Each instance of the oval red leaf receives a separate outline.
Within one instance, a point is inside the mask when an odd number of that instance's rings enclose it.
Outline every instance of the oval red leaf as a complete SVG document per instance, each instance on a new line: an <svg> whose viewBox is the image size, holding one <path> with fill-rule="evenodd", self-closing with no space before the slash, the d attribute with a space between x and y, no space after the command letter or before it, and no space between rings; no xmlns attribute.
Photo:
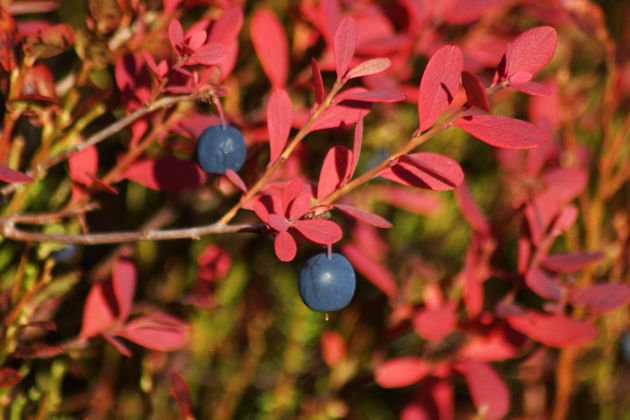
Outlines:
<svg viewBox="0 0 630 420"><path fill-rule="evenodd" d="M270 80L273 87L284 87L287 79L289 62L289 50L287 37L283 27L278 18L270 11L266 9L260 9L253 14L250 26L250 34L257 55L260 61L264 71Z"/></svg>
<svg viewBox="0 0 630 420"><path fill-rule="evenodd" d="M469 105L478 107L486 111L490 110L489 102L484 88L478 78L473 74L467 71L462 71L461 78L462 84L466 93L467 101Z"/></svg>
<svg viewBox="0 0 630 420"><path fill-rule="evenodd" d="M5 165L0 165L0 180L9 183L29 183L34 182L34 179L22 172L14 170L10 168Z"/></svg>
<svg viewBox="0 0 630 420"><path fill-rule="evenodd" d="M322 358L327 365L332 367L335 366L342 361L346 354L347 349L346 343L342 335L335 331L329 330L322 334L320 341L322 352Z"/></svg>
<svg viewBox="0 0 630 420"><path fill-rule="evenodd" d="M228 179L240 190L244 193L247 193L247 188L244 182L240 176L234 171L231 169L226 169L226 173L225 174Z"/></svg>
<svg viewBox="0 0 630 420"><path fill-rule="evenodd" d="M545 143L549 139L549 135L543 130L537 126L528 122L508 117L495 115L483 114L462 118L456 121L454 125L461 128L475 137L493 146L502 148L513 149L527 149L539 146Z"/></svg>
<svg viewBox="0 0 630 420"><path fill-rule="evenodd" d="M506 416L510 408L510 397L508 388L503 380L489 364L471 359L461 363L457 367L464 376L471 394L475 407L479 410L483 410L485 419L492 420L496 420Z"/></svg>
<svg viewBox="0 0 630 420"><path fill-rule="evenodd" d="M532 339L548 346L560 348L580 346L586 344L596 338L598 334L597 328L589 322L578 320L561 315L544 314L531 311L522 316L508 316L507 320L511 327Z"/></svg>
<svg viewBox="0 0 630 420"><path fill-rule="evenodd" d="M274 240L274 250L276 255L280 261L287 262L291 261L295 258L297 250L297 244L295 240L292 235L285 231L280 231L276 236Z"/></svg>
<svg viewBox="0 0 630 420"><path fill-rule="evenodd" d="M355 218L373 226L381 228L391 228L393 225L385 219L373 213L351 206L338 204L333 207L335 207L347 214Z"/></svg>
<svg viewBox="0 0 630 420"><path fill-rule="evenodd" d="M337 77L340 80L346 73L354 55L357 39L357 25L355 19L351 17L345 17L340 23L336 31L333 43Z"/></svg>
<svg viewBox="0 0 630 420"><path fill-rule="evenodd" d="M270 145L270 164L273 164L280 156L286 144L290 132L292 119L292 108L290 98L286 90L282 89L275 89L270 96L267 108L267 123Z"/></svg>
<svg viewBox="0 0 630 420"><path fill-rule="evenodd" d="M206 182L206 173L193 162L172 157L164 157L156 159L144 159L132 164L122 177L143 185L148 188L161 191L175 191L184 189L195 188Z"/></svg>
<svg viewBox="0 0 630 420"><path fill-rule="evenodd" d="M348 79L370 75L380 73L384 71L390 67L392 63L390 59L384 58L375 58L363 62L351 69L347 74L346 78Z"/></svg>
<svg viewBox="0 0 630 420"><path fill-rule="evenodd" d="M115 308L116 302L111 281L98 283L93 285L87 297L83 312L82 327L79 336L82 338L89 338L98 334L105 330L112 325L113 325L116 319Z"/></svg>
<svg viewBox="0 0 630 420"><path fill-rule="evenodd" d="M338 241L342 238L343 233L340 227L332 221L323 219L307 219L296 221L293 226L307 239L317 244L324 245L328 245Z"/></svg>
<svg viewBox="0 0 630 420"><path fill-rule="evenodd" d="M22 379L22 375L16 370L12 368L5 367L0 369L0 389L11 387L16 384Z"/></svg>
<svg viewBox="0 0 630 420"><path fill-rule="evenodd" d="M547 64L552 59L556 49L557 39L557 34L554 28L547 26L539 26L526 31L520 34L508 47L506 54L506 73L508 78L519 73L528 73L533 76Z"/></svg>
<svg viewBox="0 0 630 420"><path fill-rule="evenodd" d="M570 296L570 303L575 306L584 307L590 312L594 314L600 314L618 309L630 304L630 286L626 284L597 284L574 291Z"/></svg>
<svg viewBox="0 0 630 420"><path fill-rule="evenodd" d="M563 289L558 281L556 277L544 270L537 267L533 267L528 270L525 276L525 281L528 287L540 296L546 299L559 300L563 294Z"/></svg>
<svg viewBox="0 0 630 420"><path fill-rule="evenodd" d="M315 95L315 103L320 104L322 103L325 97L325 90L322 77L321 72L317 63L312 57L311 59L311 68L313 75L313 79Z"/></svg>
<svg viewBox="0 0 630 420"><path fill-rule="evenodd" d="M324 160L320 174L317 190L317 198L320 202L337 189L344 185L349 179L352 168L352 164L353 160L352 153L349 149L344 146L335 146L328 151Z"/></svg>
<svg viewBox="0 0 630 420"><path fill-rule="evenodd" d="M491 229L486 217L475 201L466 183L463 181L455 191L455 198L462 214L467 223L476 231L484 235L489 235Z"/></svg>
<svg viewBox="0 0 630 420"><path fill-rule="evenodd" d="M420 124L420 130L424 131L436 122L452 101L460 84L460 75L463 69L463 55L461 51L457 46L451 45L446 45L438 50L430 59L422 76L419 89L418 108L418 113Z"/></svg>
<svg viewBox="0 0 630 420"><path fill-rule="evenodd" d="M463 181L464 177L463 171L457 162L445 156L432 153L415 153L408 155L404 155L399 158L397 163L392 166L385 169L377 175L404 185L439 191L450 190L455 188Z"/></svg>
<svg viewBox="0 0 630 420"><path fill-rule="evenodd" d="M598 252L593 253L561 253L549 255L542 261L542 265L549 270L560 273L569 273L578 271L589 265L596 263L603 258L603 254Z"/></svg>
<svg viewBox="0 0 630 420"><path fill-rule="evenodd" d="M410 357L402 357L394 359L388 360L376 369L375 376L375 380L381 387L388 388L395 388L408 386L416 383L426 376L430 372L430 367L429 363L421 359Z"/></svg>
<svg viewBox="0 0 630 420"><path fill-rule="evenodd" d="M425 308L418 311L413 319L413 323L414 331L420 336L430 341L437 341L447 336L456 328L457 318L453 307L449 305L441 308L431 309Z"/></svg>
<svg viewBox="0 0 630 420"><path fill-rule="evenodd" d="M118 319L124 321L128 316L131 310L132 303L135 292L136 280L136 270L132 260L125 258L119 258L114 263L112 273L112 282L118 308Z"/></svg>
<svg viewBox="0 0 630 420"><path fill-rule="evenodd" d="M371 91L358 91L343 95L343 100L353 101L376 102L382 102L387 103L396 102L400 101L405 100L406 96L403 92L392 91L378 90L373 90Z"/></svg>
<svg viewBox="0 0 630 420"><path fill-rule="evenodd" d="M353 267L375 286L390 298L394 298L397 294L397 285L393 277L386 267L369 257L361 250L353 244L345 243L342 248L343 253L348 259L352 263Z"/></svg>
<svg viewBox="0 0 630 420"><path fill-rule="evenodd" d="M155 350L168 352L177 350L185 345L187 338L187 332L188 326L176 318L163 314L157 313L138 318L126 324L124 328L117 334L144 347Z"/></svg>

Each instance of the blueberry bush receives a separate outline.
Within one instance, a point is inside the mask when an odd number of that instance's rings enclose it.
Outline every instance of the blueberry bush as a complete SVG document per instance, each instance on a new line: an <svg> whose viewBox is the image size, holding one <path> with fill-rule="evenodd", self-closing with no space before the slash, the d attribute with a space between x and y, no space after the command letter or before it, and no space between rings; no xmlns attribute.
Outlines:
<svg viewBox="0 0 630 420"><path fill-rule="evenodd" d="M10 419L400 419L404 420L497 419L629 419L630 337L630 116L630 4L612 0L311 0L246 2L242 0L0 0L0 401L0 417Z"/></svg>

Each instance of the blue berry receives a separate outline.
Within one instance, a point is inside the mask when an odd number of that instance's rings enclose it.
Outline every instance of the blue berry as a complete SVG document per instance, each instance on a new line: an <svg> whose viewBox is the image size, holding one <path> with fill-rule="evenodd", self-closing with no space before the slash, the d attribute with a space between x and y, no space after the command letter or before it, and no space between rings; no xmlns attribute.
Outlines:
<svg viewBox="0 0 630 420"><path fill-rule="evenodd" d="M243 136L239 130L232 126L215 125L207 128L201 133L197 143L197 160L201 168L207 172L218 174L225 174L226 170L230 169L236 172L241 169L245 161L246 153L246 148Z"/></svg>
<svg viewBox="0 0 630 420"><path fill-rule="evenodd" d="M348 260L342 255L333 252L330 259L326 253L320 253L310 258L301 269L299 277L299 292L304 303L312 310L323 312L335 311L346 307L350 302L355 292L356 282L354 269Z"/></svg>

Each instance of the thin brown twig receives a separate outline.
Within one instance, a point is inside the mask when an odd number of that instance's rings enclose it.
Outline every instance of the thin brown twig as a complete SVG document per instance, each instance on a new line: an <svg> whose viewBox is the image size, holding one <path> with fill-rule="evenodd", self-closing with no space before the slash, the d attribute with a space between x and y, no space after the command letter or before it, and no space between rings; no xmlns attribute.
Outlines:
<svg viewBox="0 0 630 420"><path fill-rule="evenodd" d="M77 207L68 207L58 211L41 213L27 214L18 214L4 217L0 217L0 223L15 222L15 223L39 225L52 223L66 218L70 218L83 213L98 209L101 207L96 203L88 203Z"/></svg>

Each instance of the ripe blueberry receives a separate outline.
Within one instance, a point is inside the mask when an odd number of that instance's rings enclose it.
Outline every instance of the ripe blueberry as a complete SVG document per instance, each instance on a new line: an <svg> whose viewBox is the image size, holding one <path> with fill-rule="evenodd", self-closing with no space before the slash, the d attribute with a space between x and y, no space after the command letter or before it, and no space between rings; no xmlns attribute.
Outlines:
<svg viewBox="0 0 630 420"><path fill-rule="evenodd" d="M197 160L201 168L207 172L219 174L225 174L226 170L230 169L236 172L243 166L246 155L246 146L241 132L236 128L232 126L215 125L207 128L202 132L197 142Z"/></svg>
<svg viewBox="0 0 630 420"><path fill-rule="evenodd" d="M343 308L349 304L355 292L356 280L353 268L349 261L342 255L333 252L330 259L326 253L320 253L310 258L301 269L299 277L299 292L304 303L312 310L323 312L335 311Z"/></svg>

